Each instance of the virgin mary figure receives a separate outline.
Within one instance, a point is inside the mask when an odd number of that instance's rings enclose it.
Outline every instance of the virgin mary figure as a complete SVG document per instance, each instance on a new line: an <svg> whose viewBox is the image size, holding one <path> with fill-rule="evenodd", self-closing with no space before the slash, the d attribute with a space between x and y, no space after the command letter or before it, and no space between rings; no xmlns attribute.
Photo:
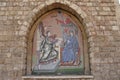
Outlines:
<svg viewBox="0 0 120 80"><path fill-rule="evenodd" d="M76 36L75 36L73 31L71 31L70 30L69 35L66 39L68 40L66 40L64 48L62 52L62 62L67 63L74 63L76 60L76 54L78 53L79 49L79 44L77 39Z"/></svg>

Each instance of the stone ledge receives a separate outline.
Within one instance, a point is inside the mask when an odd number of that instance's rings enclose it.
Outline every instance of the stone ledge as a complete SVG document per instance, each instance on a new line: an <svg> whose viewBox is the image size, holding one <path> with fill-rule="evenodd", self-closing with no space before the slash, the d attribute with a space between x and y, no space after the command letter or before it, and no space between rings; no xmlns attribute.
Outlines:
<svg viewBox="0 0 120 80"><path fill-rule="evenodd" d="M95 78L91 75L72 75L60 76L36 76L30 75L32 76L22 76L23 79L29 79L27 78L32 79L63 79L68 78L66 79L70 78L73 79L73 78L77 79L75 78L82 79L91 79Z"/></svg>

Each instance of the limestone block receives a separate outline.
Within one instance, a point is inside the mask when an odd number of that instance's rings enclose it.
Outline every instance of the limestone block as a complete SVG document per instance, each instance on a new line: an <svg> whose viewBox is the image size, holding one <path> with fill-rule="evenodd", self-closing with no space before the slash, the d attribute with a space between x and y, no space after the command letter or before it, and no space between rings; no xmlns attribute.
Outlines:
<svg viewBox="0 0 120 80"><path fill-rule="evenodd" d="M103 10L106 11L110 11L111 10L110 7L103 7Z"/></svg>
<svg viewBox="0 0 120 80"><path fill-rule="evenodd" d="M11 57L11 53L6 53L7 57L10 58Z"/></svg>
<svg viewBox="0 0 120 80"><path fill-rule="evenodd" d="M67 0L64 0L64 3L69 6L70 6L71 2ZM57 1L58 0L56 0L56 1Z"/></svg>
<svg viewBox="0 0 120 80"><path fill-rule="evenodd" d="M70 7L76 11L79 9L80 9L76 4L72 3L71 2Z"/></svg>
<svg viewBox="0 0 120 80"><path fill-rule="evenodd" d="M50 5L56 2L54 1L56 0L46 0L45 3L46 5Z"/></svg>
<svg viewBox="0 0 120 80"><path fill-rule="evenodd" d="M0 2L0 6L6 6L6 2Z"/></svg>
<svg viewBox="0 0 120 80"><path fill-rule="evenodd" d="M112 29L115 30L120 30L120 27L118 26L112 26Z"/></svg>
<svg viewBox="0 0 120 80"><path fill-rule="evenodd" d="M0 64L4 64L5 60L4 58L0 58Z"/></svg>
<svg viewBox="0 0 120 80"><path fill-rule="evenodd" d="M22 35L20 36L25 35L26 35L27 32L23 31L19 31L19 35Z"/></svg>

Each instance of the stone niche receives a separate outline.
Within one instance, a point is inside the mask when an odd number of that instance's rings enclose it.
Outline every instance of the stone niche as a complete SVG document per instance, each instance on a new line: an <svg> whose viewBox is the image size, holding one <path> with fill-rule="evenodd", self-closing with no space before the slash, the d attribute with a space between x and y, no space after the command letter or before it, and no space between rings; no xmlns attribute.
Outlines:
<svg viewBox="0 0 120 80"><path fill-rule="evenodd" d="M83 18L85 18L86 20L86 15L80 8L78 12L77 9L78 8L73 9L68 6L61 4L57 3L53 3L55 4L48 5L46 10L46 7L44 7L40 10L35 9L35 10L32 11L35 12L37 18L34 18L32 22L30 24L32 23L28 36L27 59L25 72L25 76L22 77L22 79L26 80L53 79L70 79L75 80L73 79L86 80L92 80L93 78L93 76L91 74L89 64L90 64L88 52L88 45L87 34L85 29L86 25L84 23Z"/></svg>
<svg viewBox="0 0 120 80"><path fill-rule="evenodd" d="M28 66L27 64L27 75L30 75L21 77L25 80L30 80L53 79L51 80L56 79L54 80L61 79L68 79L75 80L73 79L86 80L92 80L93 78L94 77L90 75L90 70L88 65L89 63L86 59L87 49L87 41L83 26L77 18L68 12L64 10L60 9L55 9L48 12L43 15L36 21L31 29L30 35L29 38L29 45L28 50L31 55L29 58L29 61L26 63L30 65Z"/></svg>

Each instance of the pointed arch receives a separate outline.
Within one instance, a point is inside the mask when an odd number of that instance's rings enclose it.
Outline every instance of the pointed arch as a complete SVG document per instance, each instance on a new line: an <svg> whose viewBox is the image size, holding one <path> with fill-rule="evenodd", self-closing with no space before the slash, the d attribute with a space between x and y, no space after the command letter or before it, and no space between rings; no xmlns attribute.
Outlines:
<svg viewBox="0 0 120 80"><path fill-rule="evenodd" d="M27 75L31 74L31 58L32 54L30 49L32 49L32 37L34 33L34 30L32 30L34 27L35 22L42 16L46 13L52 10L57 9L61 9L66 11L76 17L81 24L82 25L81 30L82 28L82 32L84 36L84 51L85 55L83 56L87 57L85 59L86 62L84 63L86 63L85 68L85 74L90 74L90 65L88 50L88 41L87 37L91 34L88 32L87 31L87 30L89 26L93 26L93 24L92 24L90 19L89 18L89 17L80 7L73 3L68 0L63 1L61 0L46 0L44 4L42 3L38 6L33 9L28 15L27 17L23 22L23 24L21 28L20 27L19 35L24 36L26 36L28 38L27 45L28 43L27 52L27 58L26 62L27 60L26 65L27 63L26 67L27 67L25 72L27 73L25 74L29 74Z"/></svg>
<svg viewBox="0 0 120 80"><path fill-rule="evenodd" d="M71 2L68 0L63 1L61 0L46 0L44 4L42 3L40 4L31 11L23 22L22 28L21 26L19 33L21 34L19 35L27 35L27 33L36 20L42 15L48 11L52 10L53 9L60 8L64 10L68 11L77 17L79 18L77 19L83 20L84 18L84 23L86 18L89 19L89 16L77 5L72 2Z"/></svg>

